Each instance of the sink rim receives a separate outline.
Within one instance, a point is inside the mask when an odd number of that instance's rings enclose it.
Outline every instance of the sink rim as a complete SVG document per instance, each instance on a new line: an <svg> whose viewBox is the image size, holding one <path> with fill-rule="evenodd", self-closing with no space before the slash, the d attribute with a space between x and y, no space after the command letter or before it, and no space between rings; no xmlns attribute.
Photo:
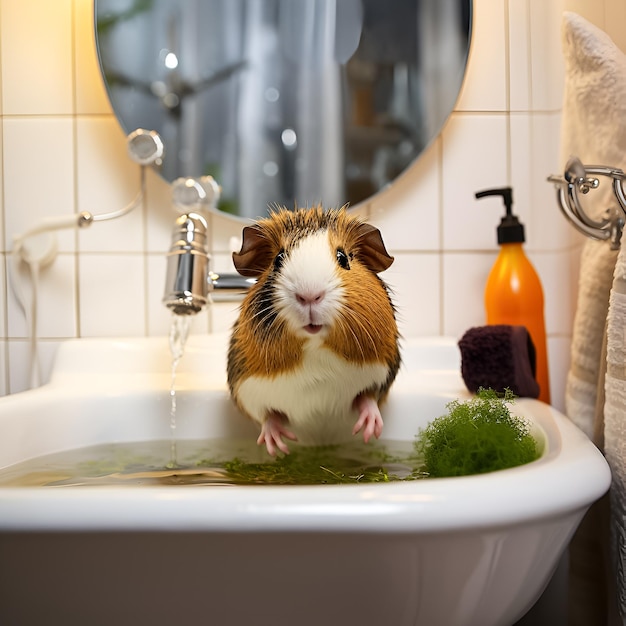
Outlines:
<svg viewBox="0 0 626 626"><path fill-rule="evenodd" d="M254 532L451 532L521 523L529 520L560 516L583 510L610 488L610 471L602 454L564 415L537 400L517 399L513 411L526 416L534 415L550 441L547 452L539 460L527 465L482 475L380 484L283 486L274 485L211 487L152 486L148 487L0 487L0 530L121 530ZM165 338L124 339L118 344L109 340L74 340L63 346L50 384L33 391L0 398L0 429L16 405L26 410L77 397L76 380L81 382L80 394L89 395L107 388L112 380L92 376L72 376L64 365L73 354L101 349L133 350L144 359L149 346L168 346ZM432 371L421 370L425 379L417 385L415 372L401 371L389 401L401 407L413 397L409 394L450 399L467 393L457 372L448 363L455 360L453 339L437 337L411 341L410 345L443 347L450 352L449 359ZM117 376L116 396L124 400L139 391L164 393L162 371L157 375ZM190 374L186 381L192 386L203 380L202 394L225 394L225 373L208 381ZM210 336L192 342L193 350L224 350L223 337ZM441 390L431 386L432 377L449 375ZM103 361L92 360L99 369Z"/></svg>

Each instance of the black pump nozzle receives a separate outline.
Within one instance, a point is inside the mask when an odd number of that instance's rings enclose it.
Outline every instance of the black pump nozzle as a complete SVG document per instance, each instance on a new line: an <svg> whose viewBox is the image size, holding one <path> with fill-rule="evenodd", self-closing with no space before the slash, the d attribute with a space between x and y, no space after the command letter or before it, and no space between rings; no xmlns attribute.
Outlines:
<svg viewBox="0 0 626 626"><path fill-rule="evenodd" d="M509 243L523 243L525 240L524 227L512 212L513 195L511 186L510 187L497 188L476 192L475 197L478 199L489 196L501 196L506 209L506 213L497 229L497 234L498 244Z"/></svg>
<svg viewBox="0 0 626 626"><path fill-rule="evenodd" d="M506 212L507 216L512 216L512 205L513 201L512 194L512 187L504 187L502 188L498 188L490 189L482 191L476 193L475 196L478 199L489 196L501 196L506 208Z"/></svg>

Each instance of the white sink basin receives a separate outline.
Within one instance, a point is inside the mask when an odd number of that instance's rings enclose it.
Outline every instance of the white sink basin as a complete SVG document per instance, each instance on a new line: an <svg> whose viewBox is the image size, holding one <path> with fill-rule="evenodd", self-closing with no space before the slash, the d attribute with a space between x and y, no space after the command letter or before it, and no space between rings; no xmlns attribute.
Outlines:
<svg viewBox="0 0 626 626"><path fill-rule="evenodd" d="M560 413L536 400L520 399L513 411L529 418L546 437L543 458L525 466L478 476L380 484L293 486L183 487L0 487L0 624L32 624L48 615L47 622L69 624L168 624L199 619L215 625L281 624L464 625L510 625L531 607L548 581L571 536L587 508L609 488L610 474L604 458L582 433ZM171 359L166 338L68 341L61 347L50 383L39 389L0 399L0 468L52 452L110 442L161 440L170 438ZM460 357L453 339L432 338L407 341L403 351L404 365L384 407L384 438L412 440L420 427L445 412L450 399L469 397L460 376ZM177 371L177 438L186 439L225 437L256 438L257 428L237 413L227 394L225 380L226 336L192 337Z"/></svg>

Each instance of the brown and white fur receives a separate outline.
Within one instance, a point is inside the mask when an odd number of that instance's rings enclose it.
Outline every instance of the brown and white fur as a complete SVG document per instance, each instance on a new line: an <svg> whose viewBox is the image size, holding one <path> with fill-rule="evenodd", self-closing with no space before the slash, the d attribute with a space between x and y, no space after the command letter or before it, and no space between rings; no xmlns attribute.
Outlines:
<svg viewBox="0 0 626 626"><path fill-rule="evenodd" d="M233 399L241 411L261 425L258 444L265 444L270 454L288 453L287 439L316 444L338 443L361 431L366 442L382 433L383 422L378 405L386 396L400 366L395 310L386 286L377 274L390 266L394 259L387 252L378 229L349 214L344 208L326 211L319 207L292 211L277 209L270 216L244 228L241 251L233 254L234 266L243 275L258 279L245 298L231 336L228 358L228 383Z"/></svg>

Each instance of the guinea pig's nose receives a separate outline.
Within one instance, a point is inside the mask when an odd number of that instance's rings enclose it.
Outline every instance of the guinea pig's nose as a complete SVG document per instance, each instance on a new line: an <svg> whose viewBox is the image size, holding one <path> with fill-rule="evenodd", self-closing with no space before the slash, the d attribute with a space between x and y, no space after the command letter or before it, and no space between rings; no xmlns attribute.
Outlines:
<svg viewBox="0 0 626 626"><path fill-rule="evenodd" d="M296 299L299 304L304 305L312 305L320 303L324 299L325 295L324 290L319 292L306 292L296 293Z"/></svg>

